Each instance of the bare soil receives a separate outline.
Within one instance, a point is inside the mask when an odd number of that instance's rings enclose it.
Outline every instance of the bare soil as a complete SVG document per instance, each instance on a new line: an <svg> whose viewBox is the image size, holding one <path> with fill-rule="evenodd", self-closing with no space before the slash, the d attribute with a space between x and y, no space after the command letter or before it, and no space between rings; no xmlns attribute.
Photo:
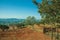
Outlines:
<svg viewBox="0 0 60 40"><path fill-rule="evenodd" d="M24 29L20 29L16 31L10 31L0 32L0 40L51 40L51 36L50 38L47 34L46 36L43 32L38 32L28 28L22 28Z"/></svg>

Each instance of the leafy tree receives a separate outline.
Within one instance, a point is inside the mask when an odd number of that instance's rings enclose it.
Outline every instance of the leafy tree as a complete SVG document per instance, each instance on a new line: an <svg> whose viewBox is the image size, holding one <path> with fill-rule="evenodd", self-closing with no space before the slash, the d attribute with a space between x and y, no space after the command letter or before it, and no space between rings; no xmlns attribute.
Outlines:
<svg viewBox="0 0 60 40"><path fill-rule="evenodd" d="M25 21L25 24L28 25L32 25L36 23L36 18L34 16L30 17L32 16L28 16Z"/></svg>
<svg viewBox="0 0 60 40"><path fill-rule="evenodd" d="M39 3L35 0L33 0L33 3L37 5L38 9L38 11L40 14L42 18L42 20L43 22L49 24L47 23L52 24L54 24L56 28L56 22L58 26L59 23L60 25L60 0L43 0L41 1L43 2Z"/></svg>

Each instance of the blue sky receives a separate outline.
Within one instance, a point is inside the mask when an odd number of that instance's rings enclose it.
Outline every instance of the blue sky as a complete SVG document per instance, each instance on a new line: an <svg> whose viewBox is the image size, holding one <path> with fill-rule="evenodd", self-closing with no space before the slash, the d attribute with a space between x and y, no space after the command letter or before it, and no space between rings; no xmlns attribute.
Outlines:
<svg viewBox="0 0 60 40"><path fill-rule="evenodd" d="M39 15L38 10L36 6L36 4L35 6L32 2L32 0L0 0L0 18L25 18L29 16L35 16L36 18L40 18L40 13Z"/></svg>

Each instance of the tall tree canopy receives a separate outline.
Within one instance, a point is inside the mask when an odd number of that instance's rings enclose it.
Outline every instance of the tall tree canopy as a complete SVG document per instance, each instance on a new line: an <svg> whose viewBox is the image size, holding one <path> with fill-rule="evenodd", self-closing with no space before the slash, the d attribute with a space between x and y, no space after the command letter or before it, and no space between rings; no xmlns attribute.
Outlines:
<svg viewBox="0 0 60 40"><path fill-rule="evenodd" d="M49 23L52 24L50 23L55 24L57 23L60 24L60 0L40 0L43 2L40 3L36 1L38 0L33 0L33 2L38 8L38 12L39 12L41 16L43 21L46 23Z"/></svg>

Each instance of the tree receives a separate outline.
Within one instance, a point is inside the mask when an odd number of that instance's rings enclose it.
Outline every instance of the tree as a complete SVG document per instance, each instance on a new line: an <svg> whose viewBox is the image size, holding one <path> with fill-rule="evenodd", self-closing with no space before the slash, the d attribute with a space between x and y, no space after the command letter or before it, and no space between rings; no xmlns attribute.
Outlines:
<svg viewBox="0 0 60 40"><path fill-rule="evenodd" d="M42 22L45 23L46 23L49 24L47 23L51 24L55 24L53 25L57 28L60 27L60 0L42 0L42 3L39 3L35 0L33 0L33 2L36 6L37 4L38 10L38 11L40 14L42 18ZM56 29L57 31L57 38L58 36L58 29ZM53 32L52 31L52 36L53 36ZM52 37L52 38L53 38L53 37Z"/></svg>
<svg viewBox="0 0 60 40"><path fill-rule="evenodd" d="M41 16L43 21L45 21L45 23L51 23L49 24L53 23L51 24L59 23L56 25L60 24L60 0L42 0L42 3L39 3L35 0L33 0L33 3L37 5L38 9L38 13L39 12Z"/></svg>
<svg viewBox="0 0 60 40"><path fill-rule="evenodd" d="M25 24L28 25L34 25L35 24L37 19L33 16L31 17L32 16L28 16L25 21Z"/></svg>

